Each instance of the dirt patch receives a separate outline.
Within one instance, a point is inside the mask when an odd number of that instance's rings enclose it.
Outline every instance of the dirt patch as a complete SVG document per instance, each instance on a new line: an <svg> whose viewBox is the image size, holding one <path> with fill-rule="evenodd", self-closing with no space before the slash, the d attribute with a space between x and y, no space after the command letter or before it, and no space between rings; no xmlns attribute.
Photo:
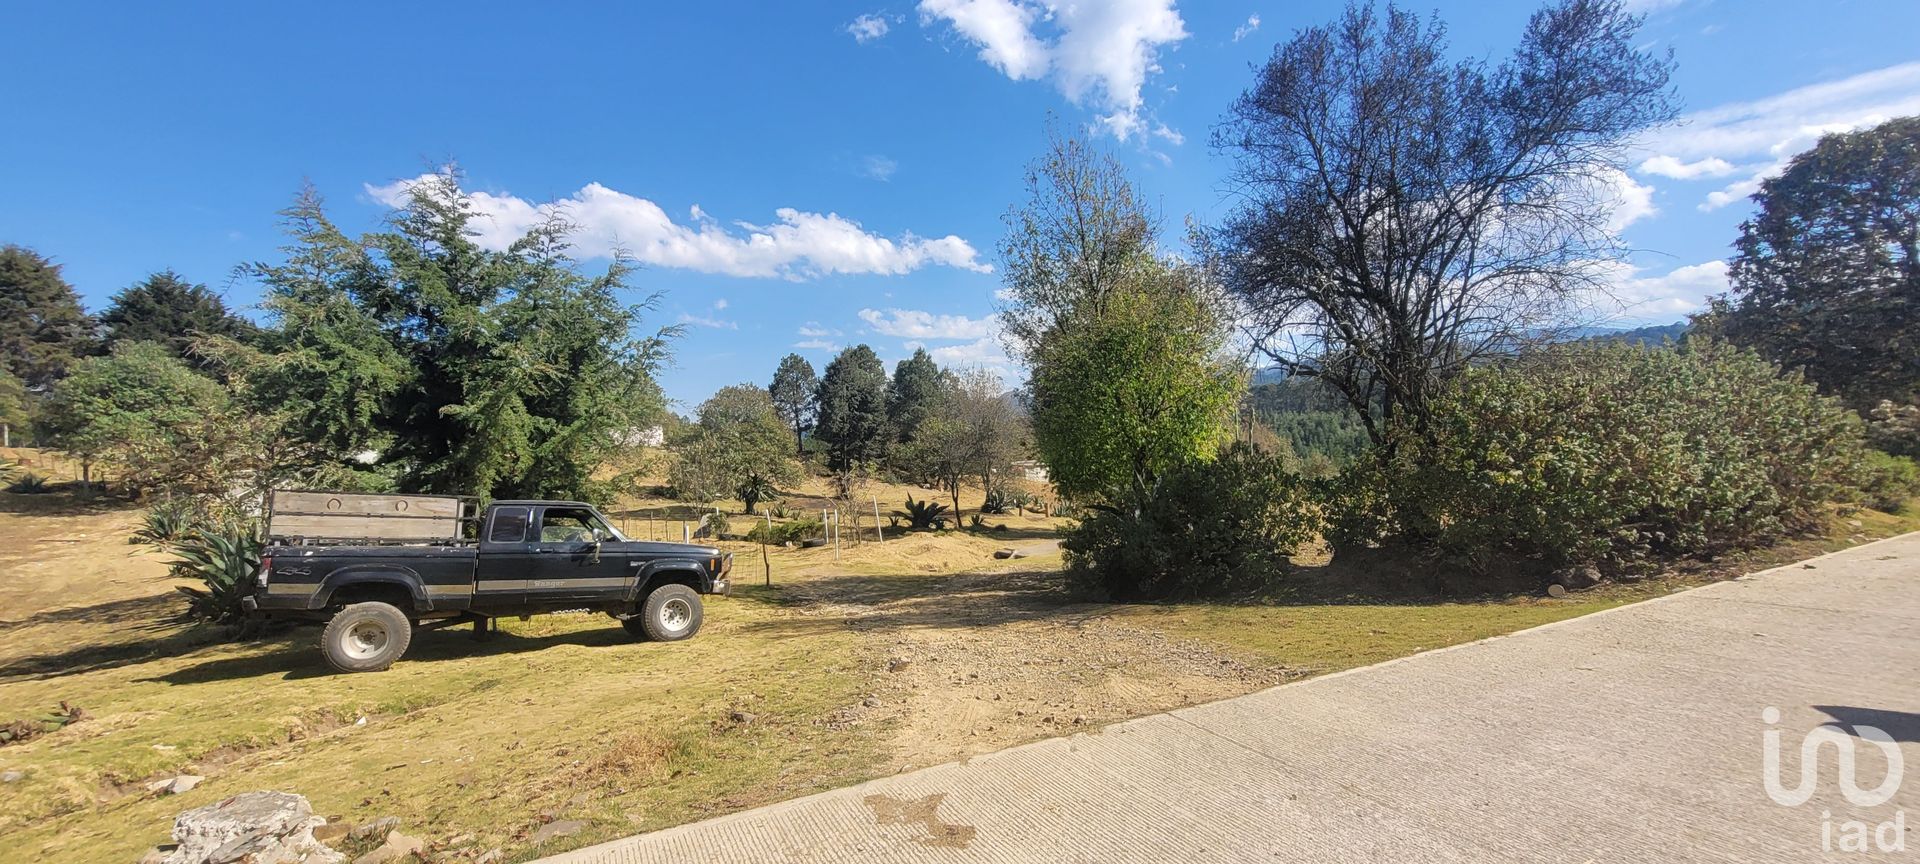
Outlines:
<svg viewBox="0 0 1920 864"><path fill-rule="evenodd" d="M1286 668L1247 662L1209 647L1114 618L1111 606L1067 603L1057 590L1058 571L1017 570L917 580L911 595L881 598L870 580L854 577L816 579L788 593L802 617L862 633L865 659L876 670L874 690L862 701L856 720L892 727L891 771L936 764L1143 715L1255 691L1295 677Z"/></svg>

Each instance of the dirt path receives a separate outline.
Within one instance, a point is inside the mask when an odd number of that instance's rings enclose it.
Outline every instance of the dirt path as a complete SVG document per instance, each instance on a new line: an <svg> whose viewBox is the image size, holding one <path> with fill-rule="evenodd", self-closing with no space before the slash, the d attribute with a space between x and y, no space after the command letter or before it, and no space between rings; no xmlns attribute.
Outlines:
<svg viewBox="0 0 1920 864"><path fill-rule="evenodd" d="M1251 692L1289 679L1287 669L1252 664L1204 646L1114 620L1107 606L1065 603L1056 590L1061 575L1053 568L1025 568L916 580L907 594L869 577L819 578L786 592L799 616L847 627L866 635L868 661L885 671L851 723L894 723L893 770L936 764L1141 715Z"/></svg>

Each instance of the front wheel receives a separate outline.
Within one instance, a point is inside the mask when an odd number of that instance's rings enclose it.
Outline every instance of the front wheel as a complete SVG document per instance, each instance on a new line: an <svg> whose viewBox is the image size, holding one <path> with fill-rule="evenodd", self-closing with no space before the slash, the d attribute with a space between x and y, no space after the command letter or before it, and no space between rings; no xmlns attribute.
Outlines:
<svg viewBox="0 0 1920 864"><path fill-rule="evenodd" d="M411 640L412 624L403 612L390 604L379 602L363 602L346 606L329 621L322 636L322 650L328 662L342 672L366 672L386 670L406 652Z"/></svg>
<svg viewBox="0 0 1920 864"><path fill-rule="evenodd" d="M638 616L623 621L623 625L629 633L654 641L677 641L689 638L696 634L703 622L703 607L700 595L686 585L668 584L655 589L645 598Z"/></svg>

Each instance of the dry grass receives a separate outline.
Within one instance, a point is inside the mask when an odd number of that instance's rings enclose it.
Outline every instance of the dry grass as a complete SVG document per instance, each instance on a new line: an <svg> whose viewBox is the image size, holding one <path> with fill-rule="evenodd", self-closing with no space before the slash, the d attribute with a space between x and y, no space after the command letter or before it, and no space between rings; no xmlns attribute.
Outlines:
<svg viewBox="0 0 1920 864"><path fill-rule="evenodd" d="M0 770L25 774L0 790L0 859L45 861L130 861L166 836L173 814L238 792L273 788L307 795L321 813L357 822L397 815L409 833L435 840L473 833L475 852L498 845L514 860L728 812L1001 746L1591 612L1694 584L1712 572L1588 592L1571 599L1499 598L1473 602L1125 606L1071 602L1059 592L1057 553L1009 563L990 560L997 547L1045 542L1059 521L1007 515L1008 531L897 535L841 549L772 549L773 588L759 586L759 546L736 542L738 596L713 600L700 638L668 645L633 643L605 616L561 615L506 622L501 637L476 643L461 631L422 632L407 660L380 675L328 675L307 628L239 644L170 620L179 607L161 563L124 542L137 514L57 495L0 497L0 721L46 713L64 699L89 711L91 719L0 751ZM1859 513L1835 535L1769 555L1798 555L1916 527L1919 519ZM141 782L178 773L206 774L208 781L183 796L153 798ZM537 850L528 836L548 819L584 819L589 828ZM925 490L874 485L884 513ZM789 497L797 508L823 499L825 485L812 482ZM1770 562L1759 554L1717 566L1753 569ZM664 502L637 499L621 503L629 512Z"/></svg>

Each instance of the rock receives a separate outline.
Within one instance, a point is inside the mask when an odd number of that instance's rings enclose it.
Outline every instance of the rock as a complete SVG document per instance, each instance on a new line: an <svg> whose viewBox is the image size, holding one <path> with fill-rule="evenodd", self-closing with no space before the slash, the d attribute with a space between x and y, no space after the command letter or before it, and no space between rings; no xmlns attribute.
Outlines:
<svg viewBox="0 0 1920 864"><path fill-rule="evenodd" d="M163 860L163 864L219 864L241 860L265 862L299 862L303 864L338 864L346 858L315 840L312 830L326 823L324 818L314 814L308 801L301 795L271 791L256 791L233 796L216 803L180 813L175 820L172 836L178 845Z"/></svg>
<svg viewBox="0 0 1920 864"><path fill-rule="evenodd" d="M738 710L734 710L729 715L731 720L735 723L744 725L753 723L758 716L752 713Z"/></svg>
<svg viewBox="0 0 1920 864"><path fill-rule="evenodd" d="M9 770L4 772L0 772L0 783L15 783L25 778L24 772L16 770Z"/></svg>
<svg viewBox="0 0 1920 864"><path fill-rule="evenodd" d="M888 671L892 673L897 673L905 670L911 667L913 661L903 658L894 658L889 661L888 666Z"/></svg>
<svg viewBox="0 0 1920 864"><path fill-rule="evenodd" d="M424 849L424 842L395 831L390 831L382 845L354 860L353 864L387 864L413 858Z"/></svg>
<svg viewBox="0 0 1920 864"><path fill-rule="evenodd" d="M586 823L578 820L562 820L549 823L541 827L532 837L529 841L531 845L536 846L554 839L566 837L579 832L586 827Z"/></svg>
<svg viewBox="0 0 1920 864"><path fill-rule="evenodd" d="M147 784L147 791L162 795L182 794L192 789L206 778L196 775L181 775L171 778L157 781Z"/></svg>
<svg viewBox="0 0 1920 864"><path fill-rule="evenodd" d="M354 828L353 824L345 821L335 821L315 828L312 833L315 838L321 842L330 844L334 841L347 837Z"/></svg>
<svg viewBox="0 0 1920 864"><path fill-rule="evenodd" d="M1566 587L1557 583L1547 585L1546 592L1548 596L1554 598L1563 598L1567 596L1567 591Z"/></svg>
<svg viewBox="0 0 1920 864"><path fill-rule="evenodd" d="M164 862L168 853L160 847L156 846L151 848L139 858L137 864L160 864Z"/></svg>
<svg viewBox="0 0 1920 864"><path fill-rule="evenodd" d="M862 700L862 705L869 708L876 708L881 706L881 701L875 697L869 696Z"/></svg>
<svg viewBox="0 0 1920 864"><path fill-rule="evenodd" d="M497 848L493 848L474 859L474 864L498 864L504 857L501 849Z"/></svg>
<svg viewBox="0 0 1920 864"><path fill-rule="evenodd" d="M391 833L398 828L400 821L397 817L390 817L381 818L352 829L349 836L354 839L361 840L377 837L381 837Z"/></svg>
<svg viewBox="0 0 1920 864"><path fill-rule="evenodd" d="M1555 572L1552 577L1552 581L1569 589L1581 589L1591 587L1598 584L1603 578L1603 574L1596 568L1592 566L1580 566L1565 568Z"/></svg>
<svg viewBox="0 0 1920 864"><path fill-rule="evenodd" d="M997 550L993 553L993 557L997 559L1018 559L1026 557L1025 553L1013 548L1010 547Z"/></svg>

